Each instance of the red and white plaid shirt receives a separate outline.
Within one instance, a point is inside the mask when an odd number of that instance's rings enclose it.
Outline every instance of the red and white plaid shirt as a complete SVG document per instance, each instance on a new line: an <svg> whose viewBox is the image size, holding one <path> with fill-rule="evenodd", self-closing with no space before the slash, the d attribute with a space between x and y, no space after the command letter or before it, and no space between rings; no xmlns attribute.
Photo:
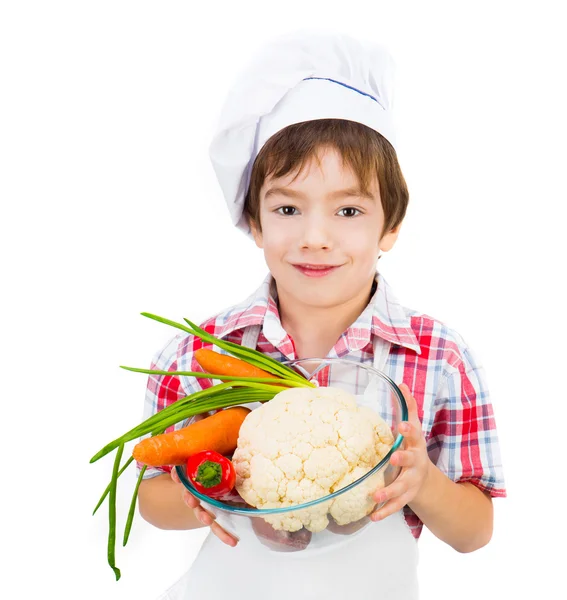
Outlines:
<svg viewBox="0 0 567 600"><path fill-rule="evenodd" d="M373 336L379 336L392 343L384 371L397 384L406 383L416 400L429 455L433 463L454 482L469 481L493 497L505 497L506 493L494 416L483 368L459 334L433 318L401 306L383 276L378 272L376 276L377 289L366 308L357 319L341 336L328 356L373 364ZM247 327L262 325L257 350L280 361L296 359L294 343L282 326L276 302L276 292L272 276L268 275L258 290L243 302L204 322L201 327L217 337L239 344ZM211 380L182 376L163 376L149 375L143 418L148 417L179 399L212 385ZM202 371L192 355L196 349L211 346L187 333L175 336L154 358L151 368L170 371ZM404 509L406 520L415 538L419 537L423 524L406 505ZM148 467L144 479L162 474L169 469Z"/></svg>

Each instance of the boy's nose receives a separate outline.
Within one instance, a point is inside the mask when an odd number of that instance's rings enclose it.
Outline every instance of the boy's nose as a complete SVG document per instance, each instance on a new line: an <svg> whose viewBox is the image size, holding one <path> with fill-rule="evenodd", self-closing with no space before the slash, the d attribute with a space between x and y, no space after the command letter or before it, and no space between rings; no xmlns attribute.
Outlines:
<svg viewBox="0 0 567 600"><path fill-rule="evenodd" d="M301 245L303 248L316 249L328 249L332 247L332 236L328 227L326 227L324 223L319 220L313 219L306 221L302 230L301 241Z"/></svg>

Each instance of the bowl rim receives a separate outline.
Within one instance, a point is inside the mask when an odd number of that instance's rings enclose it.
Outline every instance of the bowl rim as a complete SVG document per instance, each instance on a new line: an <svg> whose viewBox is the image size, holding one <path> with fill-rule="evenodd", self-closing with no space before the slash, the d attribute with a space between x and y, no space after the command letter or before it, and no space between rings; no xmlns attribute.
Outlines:
<svg viewBox="0 0 567 600"><path fill-rule="evenodd" d="M266 515L279 514L306 509L331 500L349 491L385 467L388 463L391 456L402 444L403 436L398 433L391 448L378 464L367 473L343 488L321 498L293 506L265 509L233 507L199 492L191 483L184 471L184 465L176 465L175 468L180 480L190 493L207 504L216 507L233 514L260 517ZM331 357L323 358L314 357L282 361L283 365L290 366L300 362L316 361L347 364L366 369L385 380L396 394L402 409L401 421L408 421L408 408L403 394L397 385L388 375L368 364L355 362L351 360ZM325 365L321 364L310 375L311 379Z"/></svg>

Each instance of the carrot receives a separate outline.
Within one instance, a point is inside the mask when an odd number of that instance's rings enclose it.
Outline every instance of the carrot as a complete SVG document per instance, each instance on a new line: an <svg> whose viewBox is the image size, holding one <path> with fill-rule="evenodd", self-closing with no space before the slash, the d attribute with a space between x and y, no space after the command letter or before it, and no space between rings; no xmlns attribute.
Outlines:
<svg viewBox="0 0 567 600"><path fill-rule="evenodd" d="M194 356L200 366L207 372L213 374L240 377L269 378L279 379L278 377L259 368L243 360L219 353L215 351L201 348L194 352Z"/></svg>
<svg viewBox="0 0 567 600"><path fill-rule="evenodd" d="M213 415L178 430L153 436L143 440L134 447L132 454L134 458L141 463L150 466L183 465L191 455L207 450L213 450L223 455L232 453L236 448L240 427L251 410L245 407L238 406L223 410Z"/></svg>

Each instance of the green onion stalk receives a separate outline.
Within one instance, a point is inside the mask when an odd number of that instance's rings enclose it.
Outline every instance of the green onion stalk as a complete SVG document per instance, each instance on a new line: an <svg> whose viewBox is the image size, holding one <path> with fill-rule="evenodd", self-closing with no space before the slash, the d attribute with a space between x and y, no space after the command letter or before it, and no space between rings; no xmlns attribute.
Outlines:
<svg viewBox="0 0 567 600"><path fill-rule="evenodd" d="M314 387L314 385L291 368L260 352L217 338L187 319L184 325L153 314L143 312L143 316L176 328L201 339L205 342L211 343L237 358L276 376L276 378L263 378L239 377L199 372L183 371L167 371L152 369L144 369L122 366L125 370L152 375L187 376L198 378L216 379L223 382L182 398L148 418L119 437L107 444L90 459L90 464L116 450L110 482L103 493L93 512L93 516L108 497L109 511L109 522L107 558L118 582L121 574L115 563L116 529L116 507L117 481L135 459L131 456L120 466L125 444L148 435L153 436L163 433L170 427L198 414L244 404L270 401L277 393L292 387ZM127 545L133 521L138 491L147 466L143 466L139 473L130 505L123 536L123 546Z"/></svg>

